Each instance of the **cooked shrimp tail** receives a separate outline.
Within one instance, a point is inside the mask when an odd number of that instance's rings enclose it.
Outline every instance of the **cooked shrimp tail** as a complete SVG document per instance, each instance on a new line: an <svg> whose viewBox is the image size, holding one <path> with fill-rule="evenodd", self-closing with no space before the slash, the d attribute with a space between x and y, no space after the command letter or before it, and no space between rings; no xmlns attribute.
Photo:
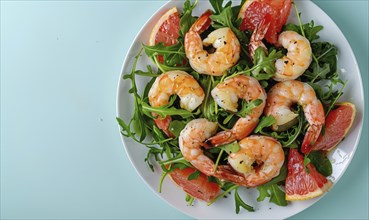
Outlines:
<svg viewBox="0 0 369 220"><path fill-rule="evenodd" d="M304 154L308 154L311 150L313 146L321 133L322 125L311 125L307 130L302 143L301 150Z"/></svg>
<svg viewBox="0 0 369 220"><path fill-rule="evenodd" d="M271 16L268 14L255 28L252 35L251 36L250 41L248 47L249 53L252 60L253 60L254 55L257 48L262 47L265 53L267 54L268 52L266 47L262 41L264 38L269 28L271 19Z"/></svg>
<svg viewBox="0 0 369 220"><path fill-rule="evenodd" d="M257 126L259 122L259 118L254 118L250 116L246 116L245 118L240 118L232 128L232 129L224 131L218 132L218 133L207 140L206 143L207 144L211 146L217 146L230 143L239 140L248 136L255 128Z"/></svg>
<svg viewBox="0 0 369 220"><path fill-rule="evenodd" d="M212 11L210 9L206 11L196 20L196 22L190 27L190 31L193 31L200 34L202 33L209 28L212 22L212 21L210 17L212 15Z"/></svg>

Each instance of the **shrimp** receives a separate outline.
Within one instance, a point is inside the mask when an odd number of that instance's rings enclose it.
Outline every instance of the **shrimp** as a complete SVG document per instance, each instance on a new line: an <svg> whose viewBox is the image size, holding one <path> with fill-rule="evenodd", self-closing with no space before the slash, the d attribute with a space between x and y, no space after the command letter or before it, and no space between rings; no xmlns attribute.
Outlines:
<svg viewBox="0 0 369 220"><path fill-rule="evenodd" d="M265 53L267 54L268 52L267 48L262 41L269 28L271 16L268 14L255 28L252 35L251 36L250 41L248 47L249 53L252 61L256 50L258 47L262 47Z"/></svg>
<svg viewBox="0 0 369 220"><path fill-rule="evenodd" d="M263 184L278 176L285 159L284 151L280 143L271 137L253 135L239 141L240 151L229 154L228 161L230 165L227 172L222 166L222 171L218 177L246 187L255 187Z"/></svg>
<svg viewBox="0 0 369 220"><path fill-rule="evenodd" d="M263 112L265 106L266 100L266 94L263 88L256 79L248 76L240 75L226 80L222 83L219 83L211 92L212 96L217 104L221 107L225 109L233 112L237 112L238 99L243 99L248 102L254 101L259 99L262 102L259 105L252 109L250 114L245 117L240 117L231 130L224 131L220 132L215 135L207 140L206 143L215 146L232 142L236 140L240 140L248 136L258 124L259 118Z"/></svg>
<svg viewBox="0 0 369 220"><path fill-rule="evenodd" d="M289 108L295 103L296 103L302 106L306 119L310 125L303 140L301 149L304 154L309 153L313 145L319 136L322 128L325 122L325 115L322 103L319 100L316 96L314 89L309 84L294 80L289 81L279 82L270 89L266 103L266 106L263 113L268 116L271 115L276 119L276 123L272 125L272 129L276 131L280 131L282 126L293 120L298 115Z"/></svg>
<svg viewBox="0 0 369 220"><path fill-rule="evenodd" d="M297 33L293 31L284 31L279 35L278 40L278 46L282 46L288 50L287 55L281 58L276 60L275 64L276 72L273 79L277 81L281 81L292 80L297 78L303 74L310 65L312 61L312 51L310 43L306 38ZM248 47L251 59L253 59L255 51L258 47L262 47L265 52L267 53L266 47L262 41L270 25L270 16L266 16L256 27L250 39L250 42Z"/></svg>
<svg viewBox="0 0 369 220"><path fill-rule="evenodd" d="M238 39L231 29L227 27L218 29L212 32L202 41L200 34L210 26L211 20L210 18L211 12L207 11L195 22L185 36L185 52L191 66L197 73L219 76L225 74L226 70L235 65L240 57L240 44ZM215 52L210 54L204 47L212 46L215 48Z"/></svg>
<svg viewBox="0 0 369 220"><path fill-rule="evenodd" d="M207 176L214 176L221 179L233 182L237 184L249 187L254 187L263 184L279 174L279 171L284 161L284 153L281 144L271 137L256 136L252 136L244 139L239 142L240 148L238 152L230 154L228 160L231 165L219 165L215 171L214 168L214 162L204 154L201 148L203 145L205 140L215 134L217 127L216 123L201 118L190 121L181 132L179 138L179 146L184 158L191 163L194 167Z"/></svg>
<svg viewBox="0 0 369 220"><path fill-rule="evenodd" d="M189 74L183 71L169 71L164 73L157 77L150 90L148 94L150 106L157 107L163 106L169 103L170 96L174 94L178 95L180 99L180 106L185 109L191 112L199 106L205 98L205 94L203 90L197 81ZM164 119L158 115L156 119L154 119L157 126L164 131L165 134L170 137L175 137L169 130L169 125L172 117L168 116Z"/></svg>
<svg viewBox="0 0 369 220"><path fill-rule="evenodd" d="M217 123L208 121L208 120L202 118L198 119L195 119L189 122L185 127L180 133L179 140L179 146L182 154L184 158L188 161L197 169L201 172L208 176L212 176L215 175L214 166L214 162L204 154L201 148L204 141L208 138L215 134L217 129Z"/></svg>
<svg viewBox="0 0 369 220"><path fill-rule="evenodd" d="M310 65L312 60L312 51L310 43L306 38L293 31L285 31L280 34L278 39L278 43L288 50L287 55L276 61L275 65L276 69L276 73L273 79L277 81L283 81L296 79L304 73Z"/></svg>

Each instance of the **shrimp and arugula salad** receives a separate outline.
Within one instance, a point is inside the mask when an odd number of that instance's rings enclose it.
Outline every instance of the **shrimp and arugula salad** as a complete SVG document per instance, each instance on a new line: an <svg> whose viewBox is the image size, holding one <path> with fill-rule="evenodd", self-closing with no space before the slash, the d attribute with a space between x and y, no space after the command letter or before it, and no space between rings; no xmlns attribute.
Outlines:
<svg viewBox="0 0 369 220"><path fill-rule="evenodd" d="M292 0L244 0L235 5L221 0L209 0L212 7L198 15L192 13L199 1L185 0L182 9L172 8L163 13L152 30L148 42L142 42L142 47L135 59L130 73L125 74L123 78L132 84L129 92L133 99L135 109L129 122L117 117L123 135L147 147L147 154L142 158L153 172L155 162L162 170L159 192L163 190L163 180L168 177L184 192L184 199L192 206L195 200L203 201L210 205L220 199L234 197L236 214L242 209L255 212L254 203L266 200L280 206L286 206L293 201L310 199L326 193L333 184L329 177L332 173L332 165L326 154L336 147L350 129L355 113L355 105L348 102L338 102L346 85L337 66L337 47L330 42L320 41L319 33L324 27L311 22L303 24L297 7ZM239 188L250 189L256 188L259 194L256 202L240 196ZM151 60L146 69L137 69L137 63L144 53ZM148 84L140 90L137 86L137 77L145 78ZM297 23L286 23L291 11L296 11Z"/></svg>

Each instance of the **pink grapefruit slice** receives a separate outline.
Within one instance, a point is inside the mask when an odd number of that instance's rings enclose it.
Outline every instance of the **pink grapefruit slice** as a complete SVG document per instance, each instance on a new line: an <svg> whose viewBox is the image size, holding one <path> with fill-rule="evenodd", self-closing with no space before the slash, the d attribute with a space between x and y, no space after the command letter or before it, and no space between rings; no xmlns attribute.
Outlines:
<svg viewBox="0 0 369 220"><path fill-rule="evenodd" d="M151 33L149 40L149 45L152 46L157 44L161 42L166 46L168 46L173 45L178 43L178 40L180 28L180 16L178 11L176 7L174 7L170 9L165 13L164 13L155 25Z"/></svg>
<svg viewBox="0 0 369 220"><path fill-rule="evenodd" d="M288 159L288 174L286 180L285 186L286 196L286 200L305 200L313 198L321 195L330 189L333 183L324 176L317 171L313 164L309 163L307 166L308 172L304 166L304 157L299 153L297 149L290 149Z"/></svg>
<svg viewBox="0 0 369 220"><path fill-rule="evenodd" d="M214 199L218 194L220 190L220 189L219 185L213 182L209 182L207 177L205 174L201 173L200 174L197 178L191 180L187 180L189 176L197 170L191 167L189 167L184 169L180 169L178 168L174 170L169 174L172 180L181 188L187 193L193 197L208 202Z"/></svg>
<svg viewBox="0 0 369 220"><path fill-rule="evenodd" d="M356 109L354 104L347 102L337 104L337 108L331 110L326 118L325 126L325 130L323 135L321 134L313 146L311 150L320 150L329 151L336 147L343 139L347 134L352 126L356 113Z"/></svg>

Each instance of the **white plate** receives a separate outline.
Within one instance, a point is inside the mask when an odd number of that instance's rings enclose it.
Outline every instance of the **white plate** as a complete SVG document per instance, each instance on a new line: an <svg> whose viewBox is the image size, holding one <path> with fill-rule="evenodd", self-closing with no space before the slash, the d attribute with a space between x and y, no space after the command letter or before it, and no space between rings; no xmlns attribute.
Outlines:
<svg viewBox="0 0 369 220"><path fill-rule="evenodd" d="M291 202L287 207L280 207L266 201L260 203L256 201L258 194L257 189L240 191L241 195L247 203L253 206L257 210L254 212L249 212L243 209L239 214L235 214L234 207L233 195L225 199L221 199L208 207L205 202L196 201L193 206L188 206L184 199L185 193L167 178L164 182L162 193L157 192L161 171L159 166L155 166L155 172L152 173L144 161L147 151L146 147L122 136L122 142L131 161L137 172L153 191L157 195L168 203L182 212L194 218L201 219L282 219L287 218L300 212L317 202L321 197L305 201ZM306 23L314 20L315 24L324 26L324 30L319 33L322 41L328 41L336 45L340 51L345 51L338 54L338 68L347 73L342 78L349 80L344 92L340 100L354 103L357 108L357 116L350 132L344 140L329 156L333 164L332 182L336 183L344 173L355 153L359 140L363 123L364 103L363 87L361 77L356 60L351 48L346 39L335 23L320 8L310 1L297 1L297 5L302 15L302 22ZM132 96L128 94L128 90L131 86L129 80L122 80L123 73L130 73L134 59L141 47L142 43L147 43L152 29L156 22L164 12L174 6L182 9L183 5L183 1L178 1L172 0L160 8L143 27L133 42L124 62L121 75L118 86L117 97L117 116L128 122L133 112L133 100ZM212 8L208 1L200 1L194 11L194 15L199 15L206 9ZM145 70L147 64L153 64L144 54L138 63L137 69ZM297 17L293 8L288 21L297 24ZM147 81L146 77L137 79L138 87L142 89ZM233 1L233 6L240 3L237 1Z"/></svg>

